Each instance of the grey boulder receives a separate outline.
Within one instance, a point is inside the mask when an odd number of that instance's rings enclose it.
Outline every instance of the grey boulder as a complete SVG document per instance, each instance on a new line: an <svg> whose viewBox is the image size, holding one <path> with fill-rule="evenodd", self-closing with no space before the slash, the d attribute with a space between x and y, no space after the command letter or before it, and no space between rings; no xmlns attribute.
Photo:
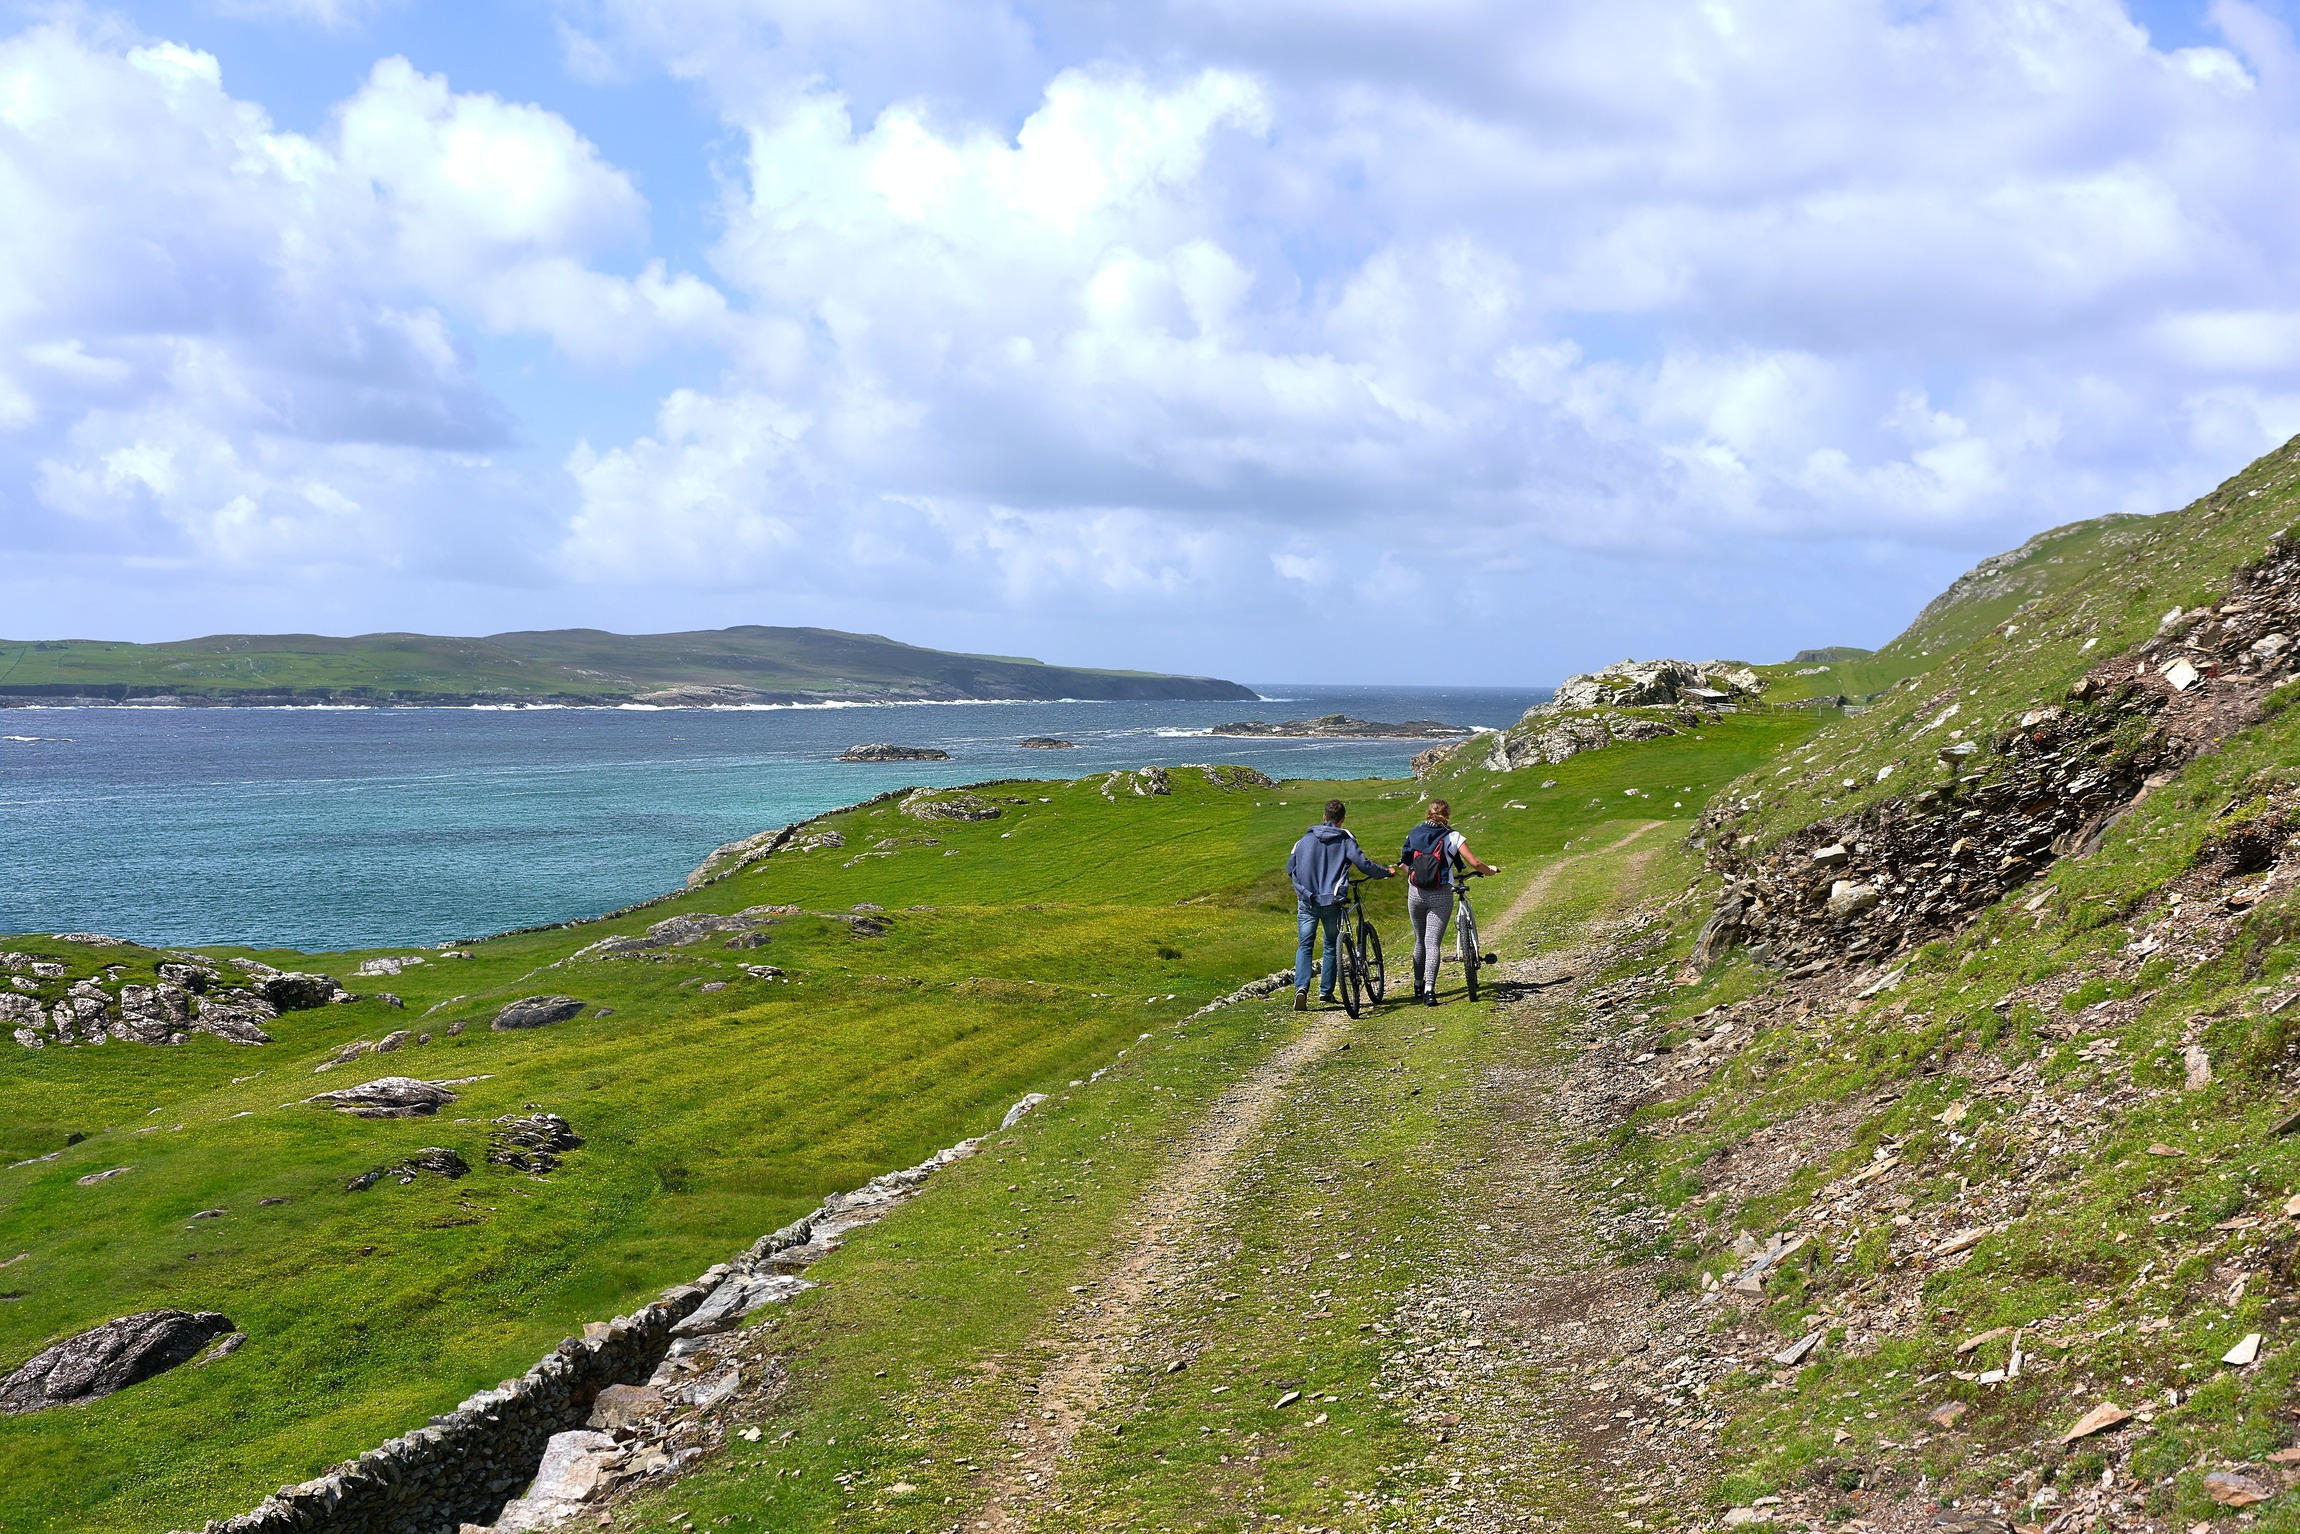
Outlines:
<svg viewBox="0 0 2300 1534"><path fill-rule="evenodd" d="M278 1011L306 1010L327 1005L338 1000L349 1000L349 996L333 978L325 975L294 972L275 972L254 980L253 987Z"/></svg>
<svg viewBox="0 0 2300 1534"><path fill-rule="evenodd" d="M219 1313L161 1309L118 1318L47 1348L0 1382L0 1414L20 1414L98 1399L191 1360L216 1338L236 1331L233 1321Z"/></svg>
<svg viewBox="0 0 2300 1534"><path fill-rule="evenodd" d="M585 1003L578 999L565 996L534 996L517 1000L503 1008L494 1018L490 1026L495 1031L508 1031L540 1027L574 1017L583 1009Z"/></svg>

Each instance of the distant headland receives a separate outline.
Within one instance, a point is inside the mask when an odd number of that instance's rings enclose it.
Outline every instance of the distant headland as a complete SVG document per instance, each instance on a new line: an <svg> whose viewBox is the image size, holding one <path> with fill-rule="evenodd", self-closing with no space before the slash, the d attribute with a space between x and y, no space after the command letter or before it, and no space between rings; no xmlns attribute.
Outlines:
<svg viewBox="0 0 2300 1534"><path fill-rule="evenodd" d="M1084 700L1256 700L1257 694L1238 683L1214 678L1055 666L1031 659L943 652L872 635L815 628L742 626L725 629L650 635L621 635L594 629L512 632L472 639L387 632L343 638L311 635L223 635L153 644L84 640L0 641L0 707L106 704L157 706L461 706L506 705L729 707L845 702Z"/></svg>

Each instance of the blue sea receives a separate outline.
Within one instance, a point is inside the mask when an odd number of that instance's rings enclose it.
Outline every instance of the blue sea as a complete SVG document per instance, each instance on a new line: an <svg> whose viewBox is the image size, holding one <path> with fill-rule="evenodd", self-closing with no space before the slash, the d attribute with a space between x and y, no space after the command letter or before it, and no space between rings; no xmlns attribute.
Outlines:
<svg viewBox="0 0 2300 1534"><path fill-rule="evenodd" d="M1364 688L1269 685L1261 702L1032 702L697 710L611 709L306 709L106 708L0 710L0 933L100 931L155 944L223 942L317 950L439 942L600 913L673 889L714 846L898 787L1213 761L1249 763L1278 778L1403 777L1420 742L1210 739L1210 726L1238 718L1281 720L1342 711L1362 718L1508 726L1546 690ZM883 740L950 751L950 762L868 765L833 761L850 744ZM1073 751L1022 750L1017 742L1034 734L1072 739Z"/></svg>

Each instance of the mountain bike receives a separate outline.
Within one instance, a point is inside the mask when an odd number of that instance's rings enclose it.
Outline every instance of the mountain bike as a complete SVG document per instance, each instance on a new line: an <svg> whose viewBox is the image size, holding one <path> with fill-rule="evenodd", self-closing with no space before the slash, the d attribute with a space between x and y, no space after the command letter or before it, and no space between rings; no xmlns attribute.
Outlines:
<svg viewBox="0 0 2300 1534"><path fill-rule="evenodd" d="M1464 972L1467 999L1475 1001L1479 992L1479 972L1481 965L1499 964L1499 953L1481 953L1475 915L1471 902L1467 879L1482 876L1478 871L1462 869L1456 887L1455 925L1458 955Z"/></svg>
<svg viewBox="0 0 2300 1534"><path fill-rule="evenodd" d="M1344 1008L1351 1017L1358 1017L1366 1003L1378 1004L1385 998L1386 972L1379 935L1363 909L1361 887L1367 879L1353 876L1347 880L1346 910L1340 924L1339 987Z"/></svg>

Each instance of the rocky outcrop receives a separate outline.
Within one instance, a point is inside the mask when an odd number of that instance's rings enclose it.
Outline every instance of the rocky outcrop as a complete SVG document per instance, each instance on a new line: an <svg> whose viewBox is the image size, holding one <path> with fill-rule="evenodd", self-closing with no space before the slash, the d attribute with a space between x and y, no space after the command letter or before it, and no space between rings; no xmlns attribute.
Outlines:
<svg viewBox="0 0 2300 1534"><path fill-rule="evenodd" d="M404 1118L434 1115L440 1107L456 1101L457 1095L451 1088L474 1078L437 1082L395 1076L376 1079L353 1087L315 1095L304 1101L363 1118Z"/></svg>
<svg viewBox="0 0 2300 1534"><path fill-rule="evenodd" d="M0 1382L0 1414L21 1414L100 1399L191 1360L217 1338L237 1331L232 1320L219 1313L161 1309L118 1318L46 1348Z"/></svg>
<svg viewBox="0 0 2300 1534"><path fill-rule="evenodd" d="M1417 720L1393 724L1359 719L1337 712L1312 719L1279 722L1245 721L1218 724L1211 729L1212 735L1257 738L1363 738L1452 739L1477 733L1472 728L1431 720Z"/></svg>
<svg viewBox="0 0 2300 1534"><path fill-rule="evenodd" d="M1689 662L1667 659L1650 661L1625 660L1595 672L1570 676L1558 687L1550 700L1529 710L1522 723L1531 723L1536 715L1594 708L1674 706L1684 702L1707 708L1760 694L1763 680L1746 663L1734 661Z"/></svg>
<svg viewBox="0 0 2300 1534"><path fill-rule="evenodd" d="M1001 808L978 795L964 790L922 789L909 793L901 802L900 809L903 814L922 821L981 822L999 818L1003 813Z"/></svg>
<svg viewBox="0 0 2300 1534"><path fill-rule="evenodd" d="M581 1147L583 1141L573 1133L566 1120L555 1114L540 1112L525 1116L507 1116L495 1120L496 1127L489 1135L488 1164L508 1166L537 1177L558 1169L563 1154Z"/></svg>
<svg viewBox="0 0 2300 1534"><path fill-rule="evenodd" d="M469 1174L470 1167L454 1149L431 1147L414 1151L396 1163L360 1174L346 1181L345 1187L348 1192L364 1192L387 1178L404 1185L413 1184L421 1174L430 1173L452 1181Z"/></svg>
<svg viewBox="0 0 2300 1534"><path fill-rule="evenodd" d="M1157 766L1150 766L1130 772L1122 771L1107 774L1099 788L1104 798L1114 802L1118 791L1122 789L1136 796L1145 797L1169 796L1171 792L1171 781L1167 769Z"/></svg>
<svg viewBox="0 0 2300 1534"><path fill-rule="evenodd" d="M1020 748L1038 750L1066 750L1075 748L1073 741L1056 737L1042 736L1033 736L1022 739L1019 743Z"/></svg>
<svg viewBox="0 0 2300 1534"><path fill-rule="evenodd" d="M2288 675L2300 619L2300 540L2278 537L2266 559L2237 573L2218 608L2167 614L2158 636L2096 666L2071 686L2067 699L2031 709L1987 741L1947 739L1934 749L1946 777L1931 786L1814 823L1762 849L1735 828L1756 806L1756 796L1714 801L1700 825L1711 862L1745 906L1734 928L1764 959L1793 965L1884 957L1955 926L2064 857L2088 853L2129 808L2209 745L2259 719L2265 694ZM1944 692L1926 703L1945 723L1956 700Z"/></svg>
<svg viewBox="0 0 2300 1534"><path fill-rule="evenodd" d="M1674 719L1607 710L1583 715L1528 715L1526 723L1491 737L1483 763L1488 771L1506 772L1537 765L1556 765L1579 753L1605 748L1617 742L1636 742L1672 736L1698 722L1698 718Z"/></svg>
<svg viewBox="0 0 2300 1534"><path fill-rule="evenodd" d="M920 762L950 760L950 753L936 748L909 747L891 743L881 742L852 746L838 756L837 761L855 763Z"/></svg>
<svg viewBox="0 0 2300 1534"><path fill-rule="evenodd" d="M280 971L252 960L233 961L248 975L245 985L225 986L221 971L202 955L181 953L158 965L152 983L120 981L121 966L108 967L101 975L72 981L63 997L47 1005L30 995L0 993L0 1021L22 1046L89 1045L117 1041L154 1046L180 1045L199 1032L236 1044L259 1045L272 1042L264 1027L283 1011L349 1002L355 999L328 976ZM29 963L23 967L56 971L43 979L61 978L63 965Z"/></svg>
<svg viewBox="0 0 2300 1534"><path fill-rule="evenodd" d="M1568 677L1548 701L1529 709L1514 727L1490 736L1481 763L1488 771L1507 772L1539 765L1555 765L1584 752L1681 733L1755 700L1764 682L1742 662L1659 660L1646 662L1626 661L1600 671ZM1413 760L1416 778L1430 778L1463 749L1476 751L1474 742L1467 747L1424 753Z"/></svg>
<svg viewBox="0 0 2300 1534"><path fill-rule="evenodd" d="M1185 770L1193 770L1203 774L1209 786L1227 792L1234 792L1277 787L1276 782L1266 774L1252 767L1238 764L1185 764Z"/></svg>
<svg viewBox="0 0 2300 1534"><path fill-rule="evenodd" d="M573 1018L581 1012L586 1004L580 999L562 995L542 995L522 998L503 1007L490 1022L491 1031L513 1031L537 1028Z"/></svg>

